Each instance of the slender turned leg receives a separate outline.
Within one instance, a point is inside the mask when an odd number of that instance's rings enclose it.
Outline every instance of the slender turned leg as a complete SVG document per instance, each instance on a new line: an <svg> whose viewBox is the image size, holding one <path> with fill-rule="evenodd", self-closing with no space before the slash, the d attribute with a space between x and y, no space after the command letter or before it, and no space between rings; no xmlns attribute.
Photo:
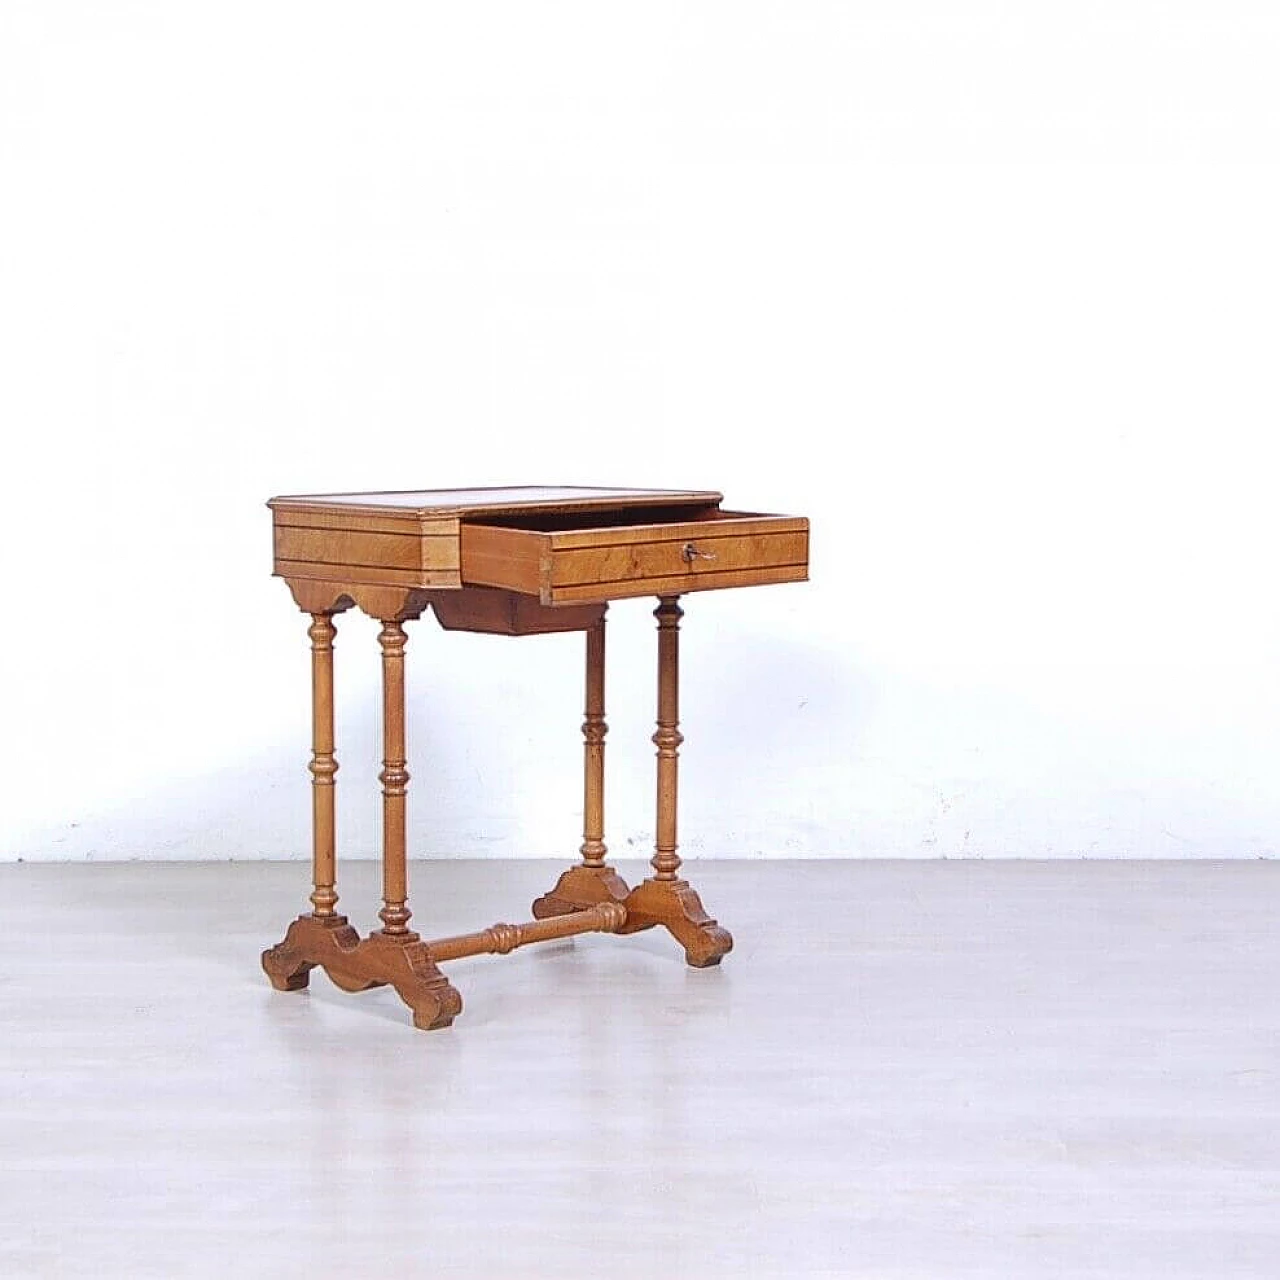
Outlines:
<svg viewBox="0 0 1280 1280"><path fill-rule="evenodd" d="M346 917L335 912L338 896L335 889L335 777L338 767L334 754L333 674L333 642L337 631L330 613L314 612L308 634L311 640L312 708L312 758L309 765L313 784L313 888L310 898L314 911L302 918L325 930L345 930L350 942L358 936L349 928ZM316 965L287 936L285 941L263 953L262 964L274 987L281 990L300 990L308 986L310 970Z"/></svg>
<svg viewBox="0 0 1280 1280"><path fill-rule="evenodd" d="M583 726L584 744L584 841L580 849L584 867L599 869L605 866L607 851L603 836L604 743L608 728L605 719L605 622L603 617L586 632L586 694Z"/></svg>
<svg viewBox="0 0 1280 1280"><path fill-rule="evenodd" d="M406 765L404 679L404 654L407 638L401 621L385 619L378 639L382 649L384 762L379 777L383 790L383 906L379 913L384 927L360 944L367 964L377 970L383 981L390 982L413 1011L415 1026L426 1030L449 1025L461 1008L461 998L435 964L419 935L408 928L406 845L406 800L409 775ZM330 971L331 977L344 986L343 975Z"/></svg>
<svg viewBox="0 0 1280 1280"><path fill-rule="evenodd" d="M603 837L604 741L607 731L605 719L605 620L603 616L586 631L586 702L582 730L584 738L584 840L580 850L582 862L564 873L551 892L535 900L531 909L535 918L543 919L585 909L603 902L623 902L627 897L628 887L615 870L606 864L607 849Z"/></svg>
<svg viewBox="0 0 1280 1280"><path fill-rule="evenodd" d="M657 749L656 848L651 863L656 881L675 882L681 862L677 852L678 750L684 739L678 728L678 663L679 619L684 615L675 597L662 597L655 613L659 628L658 705L657 728L652 739Z"/></svg>
<svg viewBox="0 0 1280 1280"><path fill-rule="evenodd" d="M676 596L663 596L654 614L658 621L658 706L657 729L652 739L657 748L657 800L655 853L651 861L653 874L627 896L628 921L619 932L628 932L663 924L685 948L687 963L698 968L716 965L732 947L732 936L707 915L695 890L677 875L682 864L677 852L678 751L683 739L678 727L678 689L679 621L683 614Z"/></svg>
<svg viewBox="0 0 1280 1280"><path fill-rule="evenodd" d="M384 925L382 933L389 936L416 937L407 927L411 914L407 906L406 827L406 800L409 775L406 766L404 693L404 654L407 638L402 623L385 620L378 638L382 649L384 764L379 776L383 791L383 907L378 914Z"/></svg>
<svg viewBox="0 0 1280 1280"><path fill-rule="evenodd" d="M308 634L312 641L313 756L309 767L313 781L313 891L310 897L316 918L334 917L338 897L335 886L335 778L338 768L334 753L333 644L336 628L330 615L315 614Z"/></svg>

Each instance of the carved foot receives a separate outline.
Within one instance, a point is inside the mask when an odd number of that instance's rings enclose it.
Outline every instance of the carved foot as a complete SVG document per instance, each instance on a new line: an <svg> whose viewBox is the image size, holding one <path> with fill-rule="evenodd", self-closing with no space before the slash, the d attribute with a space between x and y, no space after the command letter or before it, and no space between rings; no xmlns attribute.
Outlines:
<svg viewBox="0 0 1280 1280"><path fill-rule="evenodd" d="M379 932L362 939L343 917L320 918L304 914L292 923L283 942L263 953L263 967L276 990L298 990L307 986L310 969L322 966L332 981L343 991L354 992L391 984L413 1013L414 1026L424 1030L448 1026L462 1009L461 997L438 968L418 934L390 935Z"/></svg>
<svg viewBox="0 0 1280 1280"><path fill-rule="evenodd" d="M563 873L554 889L533 901L532 913L537 920L569 914L606 902L625 903L631 890L614 868L606 866L598 868L577 865Z"/></svg>
<svg viewBox="0 0 1280 1280"><path fill-rule="evenodd" d="M261 956L262 966L273 987L281 991L296 991L308 988L310 971L320 962L315 956L312 941L316 931L344 935L343 942L353 946L358 942L358 933L348 925L346 916L317 917L306 913L291 923L284 939L279 943L263 952Z"/></svg>
<svg viewBox="0 0 1280 1280"><path fill-rule="evenodd" d="M618 932L629 933L659 925L666 928L685 949L687 963L694 967L710 967L718 964L733 947L733 937L705 912L698 894L685 880L663 881L650 878L633 889L624 902L628 915L627 922Z"/></svg>
<svg viewBox="0 0 1280 1280"><path fill-rule="evenodd" d="M399 996L412 1009L414 1027L423 1030L439 1029L449 1026L462 1009L462 997L436 965L425 943L416 934L396 935L376 932L364 940L358 949L361 967L376 974L385 982L393 986Z"/></svg>

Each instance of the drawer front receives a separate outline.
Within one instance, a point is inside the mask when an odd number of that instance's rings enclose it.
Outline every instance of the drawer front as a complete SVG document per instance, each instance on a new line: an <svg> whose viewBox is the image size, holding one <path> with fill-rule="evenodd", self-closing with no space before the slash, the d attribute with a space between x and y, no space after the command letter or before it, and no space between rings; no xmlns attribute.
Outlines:
<svg viewBox="0 0 1280 1280"><path fill-rule="evenodd" d="M714 519L668 524L624 525L556 532L463 524L461 538L461 573L465 583L503 587L538 596L543 604L550 605L806 580L808 559L808 522L804 518L760 515L724 516Z"/></svg>

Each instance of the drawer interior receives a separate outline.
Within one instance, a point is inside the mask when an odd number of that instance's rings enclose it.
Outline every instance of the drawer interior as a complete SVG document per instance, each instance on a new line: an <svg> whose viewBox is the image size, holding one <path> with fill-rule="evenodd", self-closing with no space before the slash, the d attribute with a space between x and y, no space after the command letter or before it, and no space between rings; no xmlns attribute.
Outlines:
<svg viewBox="0 0 1280 1280"><path fill-rule="evenodd" d="M548 533L596 529L617 528L710 521L731 516L741 517L752 513L725 512L715 505L691 506L676 506L632 507L624 510L594 511L542 512L530 511L500 515L486 515L463 523Z"/></svg>

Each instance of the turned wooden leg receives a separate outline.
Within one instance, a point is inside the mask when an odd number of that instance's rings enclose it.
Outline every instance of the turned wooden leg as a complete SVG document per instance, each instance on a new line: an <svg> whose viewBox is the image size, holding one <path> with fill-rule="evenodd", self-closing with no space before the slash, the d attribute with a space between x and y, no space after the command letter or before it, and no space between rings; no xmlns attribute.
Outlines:
<svg viewBox="0 0 1280 1280"><path fill-rule="evenodd" d="M586 701L582 731L584 738L584 839L580 850L582 862L564 873L553 890L534 901L532 910L535 917L541 919L582 910L603 902L623 902L629 891L625 882L606 862L607 850L604 840L604 742L607 731L605 716L605 620L603 616L586 631L585 689Z"/></svg>
<svg viewBox="0 0 1280 1280"><path fill-rule="evenodd" d="M605 719L605 621L603 617L586 631L585 696L584 721L582 727L584 739L584 840L580 850L583 867L597 869L605 867L607 850L603 837L604 744L608 729Z"/></svg>
<svg viewBox="0 0 1280 1280"><path fill-rule="evenodd" d="M683 615L676 597L662 597L655 613L659 627L658 692L657 728L652 738L657 750L656 847L651 863L656 881L675 882L682 861L677 853L678 753L683 737L679 730L678 702L679 620Z"/></svg>
<svg viewBox="0 0 1280 1280"><path fill-rule="evenodd" d="M682 862L677 852L678 752L683 739L678 726L679 621L683 614L676 596L662 596L655 613L658 623L658 704L657 729L652 738L657 750L656 837L651 876L629 893L625 901L629 918L619 932L630 932L662 924L685 948L687 963L698 968L718 964L733 946L731 935L706 913L696 891L678 875Z"/></svg>
<svg viewBox="0 0 1280 1280"><path fill-rule="evenodd" d="M334 748L333 646L336 630L331 615L315 614L308 634L312 641L312 686L313 732L312 759L309 765L313 786L313 891L310 897L314 915L321 918L334 916L337 903L335 853L335 777L338 769Z"/></svg>
<svg viewBox="0 0 1280 1280"><path fill-rule="evenodd" d="M336 630L331 613L314 612L308 632L311 641L312 709L312 757L308 767L312 775L313 811L313 869L312 916L324 929L346 929L347 919L334 911L338 898L335 887L335 778L338 768L334 753L333 646ZM316 966L286 940L262 954L263 967L273 985L279 990L299 990L308 986L310 970Z"/></svg>
<svg viewBox="0 0 1280 1280"><path fill-rule="evenodd" d="M402 622L385 619L378 639L382 649L384 762L379 777L383 791L383 906L379 913L384 927L361 943L362 974L372 969L394 986L400 996L413 1009L415 1026L425 1029L447 1026L461 1009L461 998L437 967L418 934L407 927L411 914L407 904L406 807L408 777L405 736L404 658L407 639ZM331 975L343 985L331 969Z"/></svg>
<svg viewBox="0 0 1280 1280"><path fill-rule="evenodd" d="M404 692L404 654L407 638L402 622L385 620L378 638L382 649L384 762L379 776L383 797L383 906L379 913L385 935L410 936L408 924L411 914L407 906L406 832L406 803L409 775L406 765Z"/></svg>

